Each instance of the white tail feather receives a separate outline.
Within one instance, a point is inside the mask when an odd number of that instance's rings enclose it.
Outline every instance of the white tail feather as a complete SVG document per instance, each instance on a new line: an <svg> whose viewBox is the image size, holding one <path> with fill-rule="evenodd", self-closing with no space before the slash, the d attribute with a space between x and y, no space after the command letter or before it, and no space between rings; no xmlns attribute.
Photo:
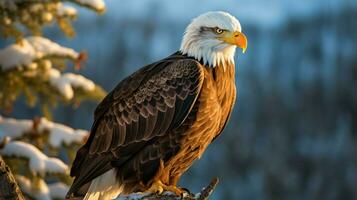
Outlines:
<svg viewBox="0 0 357 200"><path fill-rule="evenodd" d="M92 181L90 186L84 198L84 200L108 200L116 198L121 193L123 189L123 185L120 184L116 179L116 174L114 169L112 169L98 177L93 180Z"/></svg>

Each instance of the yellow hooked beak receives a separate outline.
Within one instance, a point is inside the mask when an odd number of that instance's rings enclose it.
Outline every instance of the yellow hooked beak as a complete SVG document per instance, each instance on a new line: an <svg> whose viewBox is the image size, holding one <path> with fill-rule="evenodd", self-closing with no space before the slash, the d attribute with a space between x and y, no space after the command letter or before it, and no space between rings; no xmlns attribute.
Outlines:
<svg viewBox="0 0 357 200"><path fill-rule="evenodd" d="M224 33L220 39L225 42L232 45L236 45L237 47L242 48L244 54L245 50L246 52L247 46L247 40L246 36L242 33L237 31L233 32L228 32Z"/></svg>

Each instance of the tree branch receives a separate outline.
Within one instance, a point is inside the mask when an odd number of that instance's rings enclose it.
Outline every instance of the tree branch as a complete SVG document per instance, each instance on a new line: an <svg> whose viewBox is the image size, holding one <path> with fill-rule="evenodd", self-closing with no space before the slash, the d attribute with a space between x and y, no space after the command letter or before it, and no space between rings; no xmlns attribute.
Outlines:
<svg viewBox="0 0 357 200"><path fill-rule="evenodd" d="M0 157L0 199L15 200L24 200L24 198L20 189L17 184L13 175L10 169L5 163L1 156Z"/></svg>
<svg viewBox="0 0 357 200"><path fill-rule="evenodd" d="M179 196L171 192L164 192L160 194L154 193L136 193L124 196L120 196L115 200L208 200L213 191L218 183L218 178L214 178L207 187L203 189L200 193L195 194L189 193L191 192L185 193L187 194L183 196Z"/></svg>

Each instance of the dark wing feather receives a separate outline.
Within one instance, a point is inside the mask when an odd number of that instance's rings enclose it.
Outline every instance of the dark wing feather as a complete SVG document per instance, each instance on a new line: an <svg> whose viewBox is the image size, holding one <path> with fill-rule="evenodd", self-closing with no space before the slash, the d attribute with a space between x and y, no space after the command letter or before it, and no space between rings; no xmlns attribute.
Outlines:
<svg viewBox="0 0 357 200"><path fill-rule="evenodd" d="M136 154L153 140L163 135L181 124L190 112L199 94L203 81L203 72L199 62L185 56L175 54L167 58L151 65L146 66L125 79L100 103L95 112L95 119L90 136L85 144L77 153L71 172L71 176L75 176L75 180L68 194L71 194L81 189L83 185L109 170L114 166L119 167L136 155ZM93 162L102 162L95 164Z"/></svg>

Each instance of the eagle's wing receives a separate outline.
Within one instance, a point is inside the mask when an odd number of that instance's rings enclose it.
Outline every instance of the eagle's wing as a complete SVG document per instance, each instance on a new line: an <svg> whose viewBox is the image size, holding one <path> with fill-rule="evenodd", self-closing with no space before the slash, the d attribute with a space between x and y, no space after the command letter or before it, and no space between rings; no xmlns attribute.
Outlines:
<svg viewBox="0 0 357 200"><path fill-rule="evenodd" d="M112 168L113 162L116 167L120 166L130 159L154 139L161 136L180 125L185 119L190 112L199 94L203 81L203 71L199 63L193 59L185 58L178 59L172 58L163 60L143 68L122 81L101 103L97 108L95 112L95 119L90 136L84 146L78 151L71 171L71 175L76 177L69 193L77 191L85 184Z"/></svg>

